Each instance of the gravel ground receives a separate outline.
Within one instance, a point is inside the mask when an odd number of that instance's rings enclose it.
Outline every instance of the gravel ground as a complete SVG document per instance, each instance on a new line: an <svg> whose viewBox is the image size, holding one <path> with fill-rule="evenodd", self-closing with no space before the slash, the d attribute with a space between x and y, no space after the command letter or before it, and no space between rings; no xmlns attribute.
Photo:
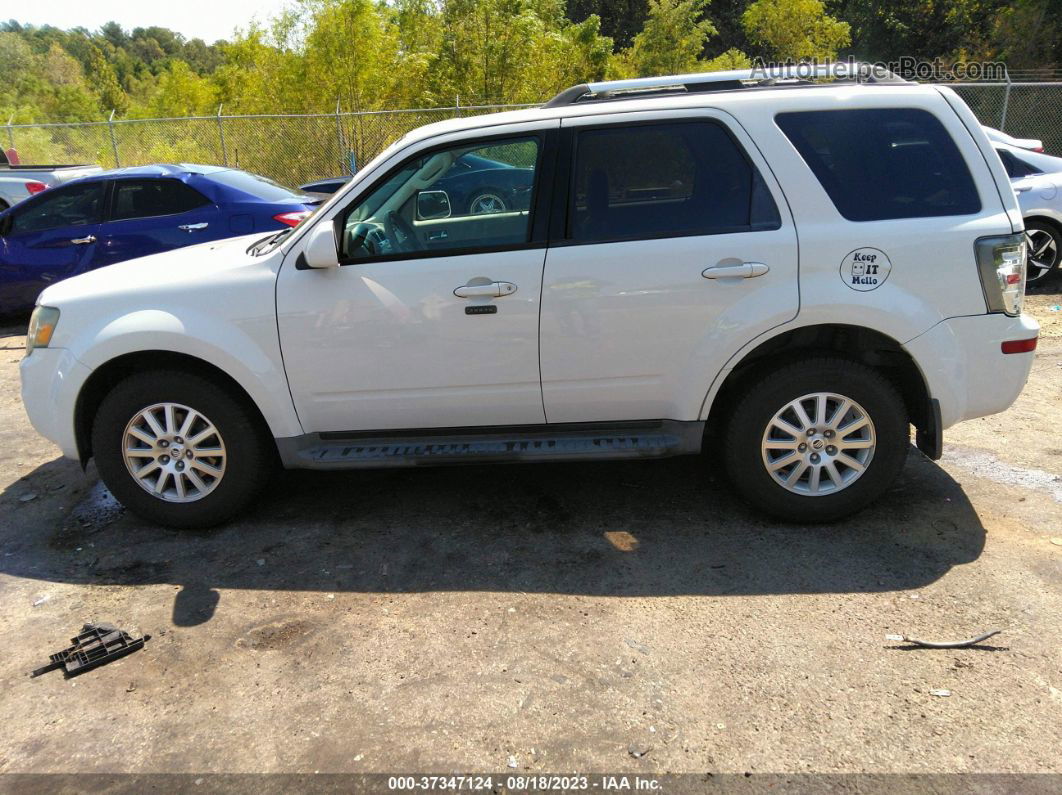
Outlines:
<svg viewBox="0 0 1062 795"><path fill-rule="evenodd" d="M1045 327L1030 384L1010 412L950 429L939 466L912 450L901 482L877 505L839 526L801 527L769 523L738 502L703 460L469 468L363 473L284 473L254 511L235 524L208 532L175 532L147 526L122 511L96 481L31 430L18 397L19 329L0 338L0 680L0 772L591 772L1062 772L1062 446L1055 421L1062 407L1062 315L1057 294L1028 300ZM146 649L77 679L26 676L91 618L151 633ZM911 651L885 637L893 633L959 639L997 627L1005 630L979 650Z"/></svg>

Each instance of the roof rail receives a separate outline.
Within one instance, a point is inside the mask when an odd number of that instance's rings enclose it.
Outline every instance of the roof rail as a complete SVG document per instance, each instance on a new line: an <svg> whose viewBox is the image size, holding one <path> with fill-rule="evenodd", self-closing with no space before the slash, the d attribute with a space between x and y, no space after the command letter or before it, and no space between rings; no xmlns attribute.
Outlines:
<svg viewBox="0 0 1062 795"><path fill-rule="evenodd" d="M581 84L565 89L546 103L543 107L555 107L574 104L579 102L634 98L645 95L667 93L697 93L726 91L745 88L760 88L791 85L811 85L816 80L831 78L839 82L878 83L904 83L908 82L880 66L861 62L842 61L836 62L785 65L747 69L639 78Z"/></svg>

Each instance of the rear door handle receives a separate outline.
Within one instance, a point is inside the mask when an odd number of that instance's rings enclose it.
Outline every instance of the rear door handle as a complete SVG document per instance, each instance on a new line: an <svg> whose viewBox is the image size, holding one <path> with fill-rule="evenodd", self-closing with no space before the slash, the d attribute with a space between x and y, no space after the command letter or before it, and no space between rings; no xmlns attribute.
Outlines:
<svg viewBox="0 0 1062 795"><path fill-rule="evenodd" d="M454 295L461 298L494 297L502 297L513 294L517 291L517 286L509 282L491 282L484 284L467 284L454 289Z"/></svg>
<svg viewBox="0 0 1062 795"><path fill-rule="evenodd" d="M769 268L766 264L755 262L745 262L740 264L710 267L701 272L703 277L709 279L742 278L752 278L760 276L768 272Z"/></svg>
<svg viewBox="0 0 1062 795"><path fill-rule="evenodd" d="M72 244L77 245L81 245L90 244L96 242L97 238L93 235L89 235L82 238L76 238L69 241Z"/></svg>
<svg viewBox="0 0 1062 795"><path fill-rule="evenodd" d="M184 231L190 232L193 231L207 228L210 225L206 222L200 222L200 223L180 225L178 228Z"/></svg>

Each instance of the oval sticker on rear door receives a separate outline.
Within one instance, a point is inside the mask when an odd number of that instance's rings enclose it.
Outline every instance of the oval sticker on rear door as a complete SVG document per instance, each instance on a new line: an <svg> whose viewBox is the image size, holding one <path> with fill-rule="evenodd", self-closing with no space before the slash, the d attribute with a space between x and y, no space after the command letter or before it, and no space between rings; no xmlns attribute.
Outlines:
<svg viewBox="0 0 1062 795"><path fill-rule="evenodd" d="M840 275L843 281L852 289L859 291L867 291L874 290L886 281L891 270L891 262L884 252L875 248L866 247L857 249L849 253L842 261L840 268Z"/></svg>

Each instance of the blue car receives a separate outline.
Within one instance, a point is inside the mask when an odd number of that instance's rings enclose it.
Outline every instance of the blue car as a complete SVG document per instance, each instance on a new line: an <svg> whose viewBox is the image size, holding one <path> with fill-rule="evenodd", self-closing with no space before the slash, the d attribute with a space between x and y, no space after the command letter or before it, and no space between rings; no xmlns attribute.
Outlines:
<svg viewBox="0 0 1062 795"><path fill-rule="evenodd" d="M317 199L293 191L266 178L231 168L182 164L142 166L109 171L71 181L59 187L45 190L0 214L0 314L18 313L31 309L39 292L51 283L106 265L198 243L293 226L310 213Z"/></svg>

